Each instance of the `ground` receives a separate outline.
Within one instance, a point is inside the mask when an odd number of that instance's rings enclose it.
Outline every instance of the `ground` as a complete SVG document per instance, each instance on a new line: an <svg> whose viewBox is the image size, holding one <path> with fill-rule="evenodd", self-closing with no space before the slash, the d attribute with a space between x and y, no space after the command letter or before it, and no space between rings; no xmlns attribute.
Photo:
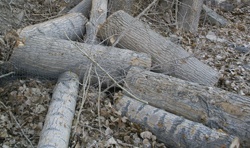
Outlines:
<svg viewBox="0 0 250 148"><path fill-rule="evenodd" d="M249 57L250 39L249 33L250 29L250 6L239 7L229 12L224 12L219 9L215 8L216 12L226 18L231 23L224 27L211 25L206 19L201 19L198 32L199 33L193 34L177 30L174 25L169 24L175 21L165 17L168 13L158 6L154 6L149 12L141 17L141 20L148 24L156 31L164 36L181 45L185 49L203 62L209 65L220 72L220 79L216 87L241 95L250 96L250 61ZM114 108L112 103L114 96L121 93L115 90L101 93L100 108L100 114L98 114L98 88L91 86L88 91L86 99L83 106L81 106L82 98L82 91L80 92L76 109L75 117L73 122L72 133L69 143L69 147L81 147L82 144L88 147L125 147L140 147L150 145L154 147L166 147L161 142L157 141L157 138L144 128L127 120L126 117L122 117ZM2 83L0 86L0 146L5 148L12 147L32 147L37 145L39 138L39 134L42 128L54 87L56 81L43 80L35 78L14 77L13 79L4 82L0 79ZM64 13L58 13L69 6L65 1L48 1L36 0L18 1L12 0L11 2L5 1L0 2L1 11L0 35L3 35L11 29L17 29L29 25L45 21L54 18ZM80 107L83 109L78 121L77 119ZM143 139L143 134L148 134L150 138ZM138 7L138 13L145 7Z"/></svg>

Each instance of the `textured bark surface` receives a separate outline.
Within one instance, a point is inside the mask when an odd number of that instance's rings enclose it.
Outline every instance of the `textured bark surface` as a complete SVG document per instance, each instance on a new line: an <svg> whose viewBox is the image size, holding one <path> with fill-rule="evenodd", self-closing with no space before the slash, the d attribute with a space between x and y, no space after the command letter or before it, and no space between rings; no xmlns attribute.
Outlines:
<svg viewBox="0 0 250 148"><path fill-rule="evenodd" d="M116 46L150 54L152 56L153 64L154 68L159 72L170 75L178 77L182 79L207 85L214 85L218 80L218 72L214 70L210 67L201 62L197 59L191 55L180 46L173 43L149 28L148 26L137 20L129 15L123 11L118 11L109 17L105 23L101 27L98 32L98 34L102 40L109 39L110 43L115 43L116 39L120 40Z"/></svg>
<svg viewBox="0 0 250 148"><path fill-rule="evenodd" d="M85 25L87 22L87 18L85 17L80 13L71 13L55 19L54 19L41 23L25 27L26 28L20 29L18 30L19 36L25 38L29 37L30 36L34 36L43 35L49 37L53 37L57 38L75 40L81 38L82 38L85 32Z"/></svg>
<svg viewBox="0 0 250 148"><path fill-rule="evenodd" d="M143 126L149 129L153 133L158 137L156 138L166 144L166 146L180 148L178 147L186 148L184 147L194 148L207 147L215 148L230 147L239 148L239 142L237 137L225 134L225 133L218 132L207 127L199 123L193 122L191 121L159 109L142 103L132 99L126 96L124 96L117 100L115 104L116 108L124 115L128 117L130 121L134 122Z"/></svg>
<svg viewBox="0 0 250 148"><path fill-rule="evenodd" d="M106 0L93 0L92 2L92 6L90 18L89 22L86 25L86 39L85 41L86 43L95 44L99 42L96 36L97 35L97 31L100 26L101 23L102 25L105 21L107 17L107 5L108 1Z"/></svg>
<svg viewBox="0 0 250 148"><path fill-rule="evenodd" d="M223 27L229 24L229 22L222 16L218 14L214 11L205 5L202 6L205 13L205 16L206 18L209 22L210 23L214 25L217 25Z"/></svg>
<svg viewBox="0 0 250 148"><path fill-rule="evenodd" d="M126 12L131 15L133 15L133 12L135 8L135 0L109 0L108 6L109 14L112 14L117 11L122 10Z"/></svg>
<svg viewBox="0 0 250 148"><path fill-rule="evenodd" d="M203 0L180 0L179 10L178 13L177 17L178 23L178 27L190 32L195 33L198 31L198 26L200 17L201 9L202 11Z"/></svg>
<svg viewBox="0 0 250 148"><path fill-rule="evenodd" d="M15 48L11 56L9 62L15 67L14 71L21 74L29 74L42 77L49 78L56 78L62 73L69 70L77 74L82 77L91 62L84 54L85 53L89 56L93 58L97 62L112 76L117 80L120 80L125 77L126 72L132 65L136 65L148 68L151 66L151 58L147 54L143 53L136 53L136 52L124 49L121 49L98 45L93 45L65 40L58 39L41 36L27 38L23 45L19 45L19 47ZM97 67L97 71L100 77L101 81L107 80L106 74Z"/></svg>
<svg viewBox="0 0 250 148"><path fill-rule="evenodd" d="M231 93L214 87L208 87L185 81L164 75L148 71L138 68L131 68L128 73L125 82L126 86L133 94L155 106L175 114L179 115L196 122L200 122L210 127L210 128L221 129L227 133L234 135L240 138L242 145L246 147L250 147L250 98Z"/></svg>
<svg viewBox="0 0 250 148"><path fill-rule="evenodd" d="M71 128L74 115L77 98L78 97L79 79L77 75L71 72L64 72L59 78L56 86L53 93L52 98L47 115L46 116L45 122L41 133L38 145L38 148L51 147L66 148L68 147L68 143L69 141Z"/></svg>
<svg viewBox="0 0 250 148"><path fill-rule="evenodd" d="M68 12L69 13L82 13L85 17L89 18L91 8L92 2L92 0L82 0L82 1Z"/></svg>

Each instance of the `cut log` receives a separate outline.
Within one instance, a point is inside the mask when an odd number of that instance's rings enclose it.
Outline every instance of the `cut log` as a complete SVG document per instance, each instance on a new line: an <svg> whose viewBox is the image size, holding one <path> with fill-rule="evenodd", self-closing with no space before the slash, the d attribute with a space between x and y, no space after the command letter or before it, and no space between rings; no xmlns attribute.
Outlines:
<svg viewBox="0 0 250 148"><path fill-rule="evenodd" d="M135 4L136 1L134 0L109 0L108 6L109 14L112 14L116 12L117 11L122 10L131 15L133 15L135 8L136 5Z"/></svg>
<svg viewBox="0 0 250 148"><path fill-rule="evenodd" d="M108 1L106 0L92 0L92 6L90 18L89 22L86 25L86 35L85 42L91 44L95 44L99 42L96 36L97 35L97 31L100 26L101 23L102 25L105 21L107 17L107 5Z"/></svg>
<svg viewBox="0 0 250 148"><path fill-rule="evenodd" d="M23 45L19 44L17 48L15 48L8 62L12 64L16 73L27 75L33 75L42 77L47 78L56 78L62 73L69 70L79 75L81 78L91 62L85 54L92 58L101 66L112 76L117 80L120 80L125 77L125 73L130 67L134 65L141 66L148 69L151 65L151 57L144 53L137 53L131 50L121 49L98 45L93 45L65 40L53 38L42 36L34 36L26 39ZM100 77L101 81L109 80L104 72L97 67L97 71ZM2 65L3 68L8 66Z"/></svg>
<svg viewBox="0 0 250 148"><path fill-rule="evenodd" d="M222 16L218 14L214 11L205 5L203 5L203 9L205 13L205 16L209 22L210 23L214 25L222 26L223 27L229 24L227 20Z"/></svg>
<svg viewBox="0 0 250 148"><path fill-rule="evenodd" d="M41 133L38 145L38 148L50 147L67 148L68 148L68 146L70 135L71 128L74 115L77 98L78 97L79 79L77 75L71 72L64 72L60 77L54 90L48 112L46 116L45 122Z"/></svg>
<svg viewBox="0 0 250 148"><path fill-rule="evenodd" d="M52 37L64 39L76 40L83 37L83 36L85 32L85 25L87 22L87 18L85 17L80 13L71 13L55 19L54 19L41 23L29 26L26 27L17 31L20 37L26 38L30 36L34 36L43 35L48 37Z"/></svg>
<svg viewBox="0 0 250 148"><path fill-rule="evenodd" d="M203 0L180 0L180 3L177 17L178 23L178 27L190 32L195 33L198 31L198 26L200 17L201 9L202 11Z"/></svg>
<svg viewBox="0 0 250 148"><path fill-rule="evenodd" d="M68 12L69 13L81 13L87 18L89 18L90 12L92 5L91 7L92 3L92 0L82 0L82 1Z"/></svg>
<svg viewBox="0 0 250 148"><path fill-rule="evenodd" d="M239 137L241 141L241 145L246 147L250 147L250 98L231 93L221 89L213 87L209 87L200 85L161 74L156 73L148 71L135 67L130 69L127 75L125 80L126 88L131 91L132 94L143 100L148 101L152 105L158 107L167 111L184 117L193 121L202 123L206 125L211 128L220 129L224 131L229 134Z"/></svg>
<svg viewBox="0 0 250 148"><path fill-rule="evenodd" d="M156 135L157 139L164 143L167 146L177 148L181 147L182 148L198 148L202 147L219 148L225 147L230 148L239 148L239 140L237 137L213 130L199 123L194 122L175 115L159 109L132 99L126 96L124 96L117 100L115 104L116 108L131 121L141 125L147 128Z"/></svg>
<svg viewBox="0 0 250 148"><path fill-rule="evenodd" d="M157 71L163 73L178 77L182 79L207 85L214 85L218 80L218 72L214 70L210 67L201 62L197 59L191 55L180 46L173 43L169 40L153 31L146 25L121 10L117 12L110 16L107 20L101 27L98 32L99 37L104 40L108 38L110 40L111 44L115 43L118 38L119 42L116 46L150 54L153 59L153 66L158 68Z"/></svg>

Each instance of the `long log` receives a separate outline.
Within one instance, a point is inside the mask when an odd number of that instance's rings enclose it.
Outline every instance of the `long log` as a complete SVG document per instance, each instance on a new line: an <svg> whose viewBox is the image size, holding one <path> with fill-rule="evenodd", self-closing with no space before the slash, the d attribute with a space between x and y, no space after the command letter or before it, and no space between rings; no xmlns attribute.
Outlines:
<svg viewBox="0 0 250 148"><path fill-rule="evenodd" d="M159 109L142 103L130 98L126 96L124 96L116 101L115 106L121 112L123 116L127 116L130 121L134 122L143 126L147 128L156 135L157 139L164 143L167 146L175 148L199 148L203 147L210 148L239 148L239 141L237 137L213 130L199 123L193 122L191 121Z"/></svg>
<svg viewBox="0 0 250 148"><path fill-rule="evenodd" d="M79 77L75 74L71 72L64 72L59 78L56 86L53 93L51 102L49 108L42 131L40 135L39 143L38 144L38 148L50 147L67 148L68 146L70 135L71 127L74 115L76 103L77 102L79 83Z"/></svg>
<svg viewBox="0 0 250 148"><path fill-rule="evenodd" d="M43 35L49 37L53 37L63 39L78 40L76 39L82 38L85 32L85 25L87 22L88 21L86 17L85 17L80 13L71 13L60 17L44 22L26 27L17 31L20 37L22 38L26 38L30 36L34 36Z"/></svg>
<svg viewBox="0 0 250 148"><path fill-rule="evenodd" d="M149 28L149 27L131 16L123 11L118 11L109 17L106 21L101 27L98 32L99 37L104 40L108 38L111 44L116 43L116 40L120 40L116 46L150 54L152 57L153 62L153 66L158 68L157 71L163 73L178 77L182 79L207 85L214 85L218 80L218 72L214 70L210 67L201 62L197 59L191 55L181 47L173 43Z"/></svg>
<svg viewBox="0 0 250 148"><path fill-rule="evenodd" d="M182 116L193 121L202 123L210 127L210 128L221 129L227 133L239 137L241 141L241 145L246 147L250 147L250 98L242 96L232 93L226 91L218 88L200 85L165 75L152 72L148 71L138 68L131 68L128 73L125 80L126 87L131 91L131 93L157 107L164 109L169 112Z"/></svg>
<svg viewBox="0 0 250 148"><path fill-rule="evenodd" d="M33 75L53 79L58 77L62 73L69 70L77 74L82 78L84 73L88 67L91 62L85 55L86 54L97 62L101 66L112 76L117 80L120 80L125 77L125 73L131 66L135 65L147 68L151 67L151 57L144 53L139 53L125 49L121 49L98 45L93 45L65 40L55 38L51 38L43 36L32 36L34 37L27 38L23 44L19 44L18 47L14 48L13 52L8 62L12 64L16 73L27 75ZM105 73L97 67L97 71L102 81L109 80ZM1 67L9 67L4 65Z"/></svg>

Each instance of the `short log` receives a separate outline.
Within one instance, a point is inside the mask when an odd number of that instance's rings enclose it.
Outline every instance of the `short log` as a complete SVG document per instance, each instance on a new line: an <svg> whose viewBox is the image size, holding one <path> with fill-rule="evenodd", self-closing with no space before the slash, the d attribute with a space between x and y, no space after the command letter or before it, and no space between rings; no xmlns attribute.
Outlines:
<svg viewBox="0 0 250 148"><path fill-rule="evenodd" d="M126 88L131 91L132 94L143 100L148 101L152 105L160 108L177 115L182 116L193 121L202 123L206 125L211 128L220 129L224 131L229 134L239 137L241 141L241 145L246 147L250 147L250 98L231 93L221 89L213 87L204 86L189 82L165 75L152 72L141 69L136 67L130 69L127 75L125 80Z"/></svg>
<svg viewBox="0 0 250 148"><path fill-rule="evenodd" d="M43 35L49 37L53 37L57 38L64 39L76 40L82 38L85 32L85 25L87 22L88 21L86 17L85 17L80 13L71 13L42 23L41 23L29 26L26 27L17 31L20 37L25 38L29 37L30 36L34 36Z"/></svg>
<svg viewBox="0 0 250 148"><path fill-rule="evenodd" d="M239 148L239 141L237 137L213 130L199 123L193 122L165 111L142 103L130 98L126 96L124 96L116 101L115 106L121 112L123 116L127 116L130 121L134 122L143 126L149 129L152 133L156 135L157 139L164 143L167 146L173 148L199 148L203 147L220 148L224 147L231 148Z"/></svg>
<svg viewBox="0 0 250 148"><path fill-rule="evenodd" d="M87 18L89 18L91 8L92 2L92 0L82 0L82 1L68 12L69 13L81 13Z"/></svg>
<svg viewBox="0 0 250 148"><path fill-rule="evenodd" d="M71 127L74 115L76 103L77 102L79 83L79 77L75 74L71 72L64 72L59 78L56 86L53 93L51 102L49 108L42 131L40 135L39 143L38 144L38 148L50 147L54 147L67 148L68 146L70 135Z"/></svg>
<svg viewBox="0 0 250 148"><path fill-rule="evenodd" d="M114 79L119 80L125 77L125 73L130 67L134 65L141 66L148 69L151 65L151 57L144 53L139 53L129 50L109 47L105 46L97 45L93 45L65 40L55 38L51 38L43 36L32 36L34 37L27 38L23 44L19 44L18 47L14 48L13 52L8 62L12 64L16 73L26 75L31 75L54 79L58 77L62 73L66 71L71 71L82 77L91 62L86 55L87 55L93 59L109 73ZM100 81L104 82L109 80L105 73L97 67L97 71L100 77ZM7 67L6 65L1 67Z"/></svg>
<svg viewBox="0 0 250 148"><path fill-rule="evenodd" d="M162 73L167 74L178 77L182 79L207 85L214 85L218 80L218 72L203 63L183 49L181 46L175 44L169 40L150 29L149 26L146 25L123 11L118 11L109 17L106 21L101 27L98 32L99 37L104 40L109 39L111 44L116 43L116 40L120 40L116 46L150 54L152 57L154 70Z"/></svg>

